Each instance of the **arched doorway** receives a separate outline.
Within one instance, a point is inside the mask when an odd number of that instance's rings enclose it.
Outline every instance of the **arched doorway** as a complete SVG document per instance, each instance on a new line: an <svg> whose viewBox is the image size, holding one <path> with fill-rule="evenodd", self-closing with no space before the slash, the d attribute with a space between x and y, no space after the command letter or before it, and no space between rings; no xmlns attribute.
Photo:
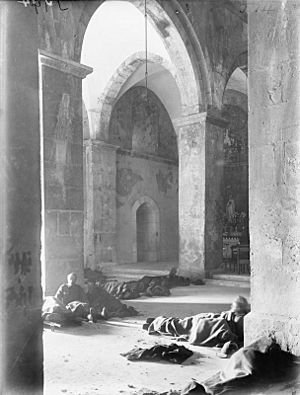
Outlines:
<svg viewBox="0 0 300 395"><path fill-rule="evenodd" d="M156 262L158 259L158 242L159 244L158 235L158 224L156 220L156 214L153 208L149 203L145 202L146 203L141 204L136 213L136 232L137 254L137 262Z"/></svg>
<svg viewBox="0 0 300 395"><path fill-rule="evenodd" d="M132 236L133 240L132 257L133 262L157 262L160 258L160 219L159 210L155 202L151 198L144 196L137 200L132 207Z"/></svg>

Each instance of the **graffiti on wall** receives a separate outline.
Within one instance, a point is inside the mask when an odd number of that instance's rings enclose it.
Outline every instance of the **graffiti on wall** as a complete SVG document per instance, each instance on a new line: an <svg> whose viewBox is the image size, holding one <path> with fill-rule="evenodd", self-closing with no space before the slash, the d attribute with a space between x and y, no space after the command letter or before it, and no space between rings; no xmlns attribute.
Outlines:
<svg viewBox="0 0 300 395"><path fill-rule="evenodd" d="M13 280L11 285L5 289L6 308L15 307L25 307L33 304L33 299L34 287L30 283L27 276L31 273L32 265L32 257L30 251L20 252L10 253L8 260L8 265L10 273L10 276Z"/></svg>
<svg viewBox="0 0 300 395"><path fill-rule="evenodd" d="M33 300L32 301L33 291L33 286L29 286L25 287L21 284L20 284L13 286L6 289L6 308L10 307L12 304L16 307L24 307L32 304Z"/></svg>
<svg viewBox="0 0 300 395"><path fill-rule="evenodd" d="M28 252L22 252L22 254L18 253L19 252L10 255L8 262L11 267L13 267L14 272L15 276L17 274L26 275L30 272L32 264L31 251L26 251Z"/></svg>

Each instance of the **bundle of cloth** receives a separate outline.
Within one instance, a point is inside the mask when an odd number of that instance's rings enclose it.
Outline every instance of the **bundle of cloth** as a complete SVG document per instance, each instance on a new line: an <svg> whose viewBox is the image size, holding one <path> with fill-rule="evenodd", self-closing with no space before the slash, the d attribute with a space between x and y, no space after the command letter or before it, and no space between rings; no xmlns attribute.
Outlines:
<svg viewBox="0 0 300 395"><path fill-rule="evenodd" d="M185 286L190 285L190 280L186 278L177 275L176 269L174 267L168 275L162 276L145 276L138 280L122 282L116 281L107 281L103 286L105 290L116 298L125 300L128 299L134 299L138 298L143 295L148 297L157 296L170 296L170 289L179 286Z"/></svg>
<svg viewBox="0 0 300 395"><path fill-rule="evenodd" d="M126 305L112 295L107 292L100 284L89 283L87 297L89 304L93 308L95 313L101 318L108 318L119 317L119 318L135 316L139 315L138 311L134 307Z"/></svg>
<svg viewBox="0 0 300 395"><path fill-rule="evenodd" d="M88 319L89 314L90 310L88 303L84 303L79 301L74 301L69 303L65 305L58 299L54 296L50 296L45 298L42 309L42 318L45 323L55 323L61 326L66 326L78 324L82 323L82 319Z"/></svg>
<svg viewBox="0 0 300 395"><path fill-rule="evenodd" d="M243 325L245 315L250 311L250 307L246 298L242 296L238 296L233 302L229 311L222 312L218 314L214 313L202 313L192 316L183 318L169 317L160 316L155 318L148 318L142 328L152 335L168 335L178 339L187 341L191 344L201 346L216 347L222 347L226 344L227 351L237 349L243 345Z"/></svg>
<svg viewBox="0 0 300 395"><path fill-rule="evenodd" d="M135 348L125 353L120 354L126 358L131 361L139 361L137 360L150 361L161 362L165 361L173 363L181 364L189 358L193 353L192 351L182 346L173 343L169 345L165 345L157 344L150 348Z"/></svg>
<svg viewBox="0 0 300 395"><path fill-rule="evenodd" d="M87 320L95 322L99 319L108 319L114 317L125 317L138 315L138 312L132 307L124 304L105 291L101 286L93 283L88 283L88 289L86 293L81 286L77 284L77 277L76 273L70 273L67 277L67 283L62 284L58 289L55 296L47 297L44 302L42 310L42 317L45 322L50 322L65 325L79 323L83 320Z"/></svg>

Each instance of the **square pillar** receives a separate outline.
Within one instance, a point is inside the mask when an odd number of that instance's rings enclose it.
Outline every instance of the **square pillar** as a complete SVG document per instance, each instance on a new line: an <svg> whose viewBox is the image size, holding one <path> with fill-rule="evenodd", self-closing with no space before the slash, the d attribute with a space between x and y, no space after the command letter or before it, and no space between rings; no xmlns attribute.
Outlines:
<svg viewBox="0 0 300 395"><path fill-rule="evenodd" d="M284 350L300 355L300 229L300 106L300 76L299 72L300 60L300 4L298 0L281 2L273 1L252 0L248 2L249 26L249 144L250 152L249 175L250 185L249 198L251 261L251 313L245 318L245 339L246 345L261 335L272 334Z"/></svg>
<svg viewBox="0 0 300 395"><path fill-rule="evenodd" d="M82 98L82 79L91 72L91 68L46 52L41 50L39 55L40 65L40 77L41 131L43 156L42 163L43 185L43 215L44 237L43 253L44 263L45 290L46 295L53 294L57 288L65 279L67 274L72 271L76 271L80 283L83 279L83 210L84 206L83 197L83 153Z"/></svg>
<svg viewBox="0 0 300 395"><path fill-rule="evenodd" d="M205 228L205 143L206 113L198 113L181 118L173 122L176 129L178 138L179 164L179 238L180 242L179 251L179 267L180 275L186 276L192 278L203 278L205 273L205 238L204 234Z"/></svg>
<svg viewBox="0 0 300 395"><path fill-rule="evenodd" d="M41 216L40 153L38 77L38 34L37 17L31 9L25 10L23 4L10 1L0 1L0 57L1 61L0 88L1 113L0 120L0 178L1 182L0 195L1 262L0 267L1 276L0 321L0 380L1 394L34 394L38 395L43 393L43 357L41 309L42 303L40 250Z"/></svg>
<svg viewBox="0 0 300 395"><path fill-rule="evenodd" d="M205 221L205 270L207 275L222 264L223 260L223 226L224 204L224 132L228 122L222 118L220 112L216 109L211 109L207 112L206 125L206 150L205 154L206 172Z"/></svg>
<svg viewBox="0 0 300 395"><path fill-rule="evenodd" d="M103 263L116 262L116 151L118 147L99 140L87 140L85 144L86 189L86 194L85 241L85 265L93 269L99 266Z"/></svg>

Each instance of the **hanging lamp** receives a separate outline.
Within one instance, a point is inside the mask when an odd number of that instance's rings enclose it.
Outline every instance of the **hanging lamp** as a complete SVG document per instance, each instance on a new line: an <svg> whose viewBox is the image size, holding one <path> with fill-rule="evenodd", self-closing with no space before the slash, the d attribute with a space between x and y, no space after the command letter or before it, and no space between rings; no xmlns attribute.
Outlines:
<svg viewBox="0 0 300 395"><path fill-rule="evenodd" d="M144 0L144 7L145 25L145 81L146 93L146 102L148 102L148 36L147 27L148 19L147 21L148 16L147 11L147 0Z"/></svg>

